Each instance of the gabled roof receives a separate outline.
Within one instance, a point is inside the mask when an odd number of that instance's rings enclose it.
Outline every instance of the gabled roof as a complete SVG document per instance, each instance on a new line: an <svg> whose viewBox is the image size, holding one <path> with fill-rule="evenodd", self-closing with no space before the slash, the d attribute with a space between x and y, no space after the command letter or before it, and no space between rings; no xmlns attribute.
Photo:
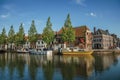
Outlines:
<svg viewBox="0 0 120 80"><path fill-rule="evenodd" d="M110 35L109 31L107 30L98 29L97 32L101 33L99 34Z"/></svg>
<svg viewBox="0 0 120 80"><path fill-rule="evenodd" d="M58 34L62 34L62 31L63 27L56 33Z"/></svg>
<svg viewBox="0 0 120 80"><path fill-rule="evenodd" d="M75 36L78 37L85 37L85 33L87 30L91 30L86 26L78 26L80 27L76 27L72 28L75 30Z"/></svg>
<svg viewBox="0 0 120 80"><path fill-rule="evenodd" d="M39 40L42 39L42 34L37 34L37 36Z"/></svg>
<svg viewBox="0 0 120 80"><path fill-rule="evenodd" d="M73 29L75 32L75 36L78 37L84 37L85 35L86 30L91 30L86 26L79 26L77 27L73 27ZM64 28L63 26L58 32L57 34L62 34L62 28Z"/></svg>

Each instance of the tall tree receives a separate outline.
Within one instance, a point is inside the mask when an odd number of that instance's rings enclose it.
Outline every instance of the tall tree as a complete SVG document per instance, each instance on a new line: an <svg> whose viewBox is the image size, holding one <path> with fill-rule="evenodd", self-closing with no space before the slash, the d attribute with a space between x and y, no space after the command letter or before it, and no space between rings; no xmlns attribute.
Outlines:
<svg viewBox="0 0 120 80"><path fill-rule="evenodd" d="M64 42L68 42L69 44L75 40L75 32L72 27L71 19L70 18L70 14L68 14L64 24L64 27L62 29L62 37L61 37Z"/></svg>
<svg viewBox="0 0 120 80"><path fill-rule="evenodd" d="M15 37L16 41L15 39L17 45L19 45L24 44L24 40L25 42L24 37L25 35L24 30L22 22L19 27L19 30Z"/></svg>
<svg viewBox="0 0 120 80"><path fill-rule="evenodd" d="M46 23L46 26L43 31L42 36L43 40L49 45L54 39L54 31L52 29L52 24L50 20L50 17L48 17L48 19Z"/></svg>
<svg viewBox="0 0 120 80"><path fill-rule="evenodd" d="M69 27L67 32L68 40L66 40L70 43L74 41L75 41L75 32L71 26L70 29Z"/></svg>
<svg viewBox="0 0 120 80"><path fill-rule="evenodd" d="M69 27L67 28L72 27L71 19L70 18L70 14L68 14L64 24L64 27Z"/></svg>
<svg viewBox="0 0 120 80"><path fill-rule="evenodd" d="M62 33L61 37L64 43L65 42L66 42L68 38L66 28L64 27L62 27Z"/></svg>
<svg viewBox="0 0 120 80"><path fill-rule="evenodd" d="M1 45L5 45L7 42L7 37L5 27L4 29L3 27L2 32L0 35L0 43Z"/></svg>
<svg viewBox="0 0 120 80"><path fill-rule="evenodd" d="M32 44L33 46L37 40L37 32L34 20L33 19L29 30L28 33L29 40Z"/></svg>
<svg viewBox="0 0 120 80"><path fill-rule="evenodd" d="M9 43L13 43L15 40L15 32L12 24L8 33L8 39Z"/></svg>

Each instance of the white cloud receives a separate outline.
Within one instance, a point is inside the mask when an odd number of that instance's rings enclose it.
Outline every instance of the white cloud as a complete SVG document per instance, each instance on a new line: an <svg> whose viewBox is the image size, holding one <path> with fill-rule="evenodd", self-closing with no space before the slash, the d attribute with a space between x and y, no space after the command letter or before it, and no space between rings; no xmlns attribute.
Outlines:
<svg viewBox="0 0 120 80"><path fill-rule="evenodd" d="M97 15L95 13L91 12L86 14L88 16L96 17Z"/></svg>
<svg viewBox="0 0 120 80"><path fill-rule="evenodd" d="M82 6L87 6L84 4L85 0L75 0L76 4L78 4Z"/></svg>
<svg viewBox="0 0 120 80"><path fill-rule="evenodd" d="M14 5L12 4L6 4L1 7L8 13L3 14L5 13L1 14L0 13L0 18L5 18L9 17L11 12L13 12L13 9Z"/></svg>
<svg viewBox="0 0 120 80"><path fill-rule="evenodd" d="M9 17L10 14L8 13L6 14L4 14L0 15L1 18L5 18Z"/></svg>
<svg viewBox="0 0 120 80"><path fill-rule="evenodd" d="M96 16L96 14L92 12L89 14L94 17Z"/></svg>

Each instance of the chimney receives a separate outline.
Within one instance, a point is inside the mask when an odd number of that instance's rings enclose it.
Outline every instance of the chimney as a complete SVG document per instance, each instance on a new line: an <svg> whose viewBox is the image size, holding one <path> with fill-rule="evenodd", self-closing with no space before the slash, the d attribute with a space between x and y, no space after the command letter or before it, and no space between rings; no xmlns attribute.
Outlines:
<svg viewBox="0 0 120 80"><path fill-rule="evenodd" d="M94 27L94 34L96 31L96 27Z"/></svg>
<svg viewBox="0 0 120 80"><path fill-rule="evenodd" d="M110 31L106 30L107 33Z"/></svg>

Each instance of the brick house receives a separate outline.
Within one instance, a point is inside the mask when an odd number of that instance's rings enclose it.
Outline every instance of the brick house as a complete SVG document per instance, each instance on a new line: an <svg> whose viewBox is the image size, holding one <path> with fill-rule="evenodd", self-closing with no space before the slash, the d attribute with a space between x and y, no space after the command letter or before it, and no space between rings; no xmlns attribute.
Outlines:
<svg viewBox="0 0 120 80"><path fill-rule="evenodd" d="M73 27L73 29L75 32L75 42L73 44L74 47L78 47L82 49L84 49L91 50L92 48L92 34L90 30L87 26L80 26L78 27ZM57 32L56 37L56 39L57 43L63 43L62 38L61 40L62 28ZM67 45L66 44L66 46L67 46Z"/></svg>
<svg viewBox="0 0 120 80"><path fill-rule="evenodd" d="M90 30L87 26L81 26L73 28L75 31L75 38L76 36L75 42L75 46L79 46L79 48L91 50L92 48L92 34Z"/></svg>
<svg viewBox="0 0 120 80"><path fill-rule="evenodd" d="M93 49L108 49L113 47L113 38L109 32L108 30L104 30L100 29L96 30L96 28L94 28L93 39Z"/></svg>

